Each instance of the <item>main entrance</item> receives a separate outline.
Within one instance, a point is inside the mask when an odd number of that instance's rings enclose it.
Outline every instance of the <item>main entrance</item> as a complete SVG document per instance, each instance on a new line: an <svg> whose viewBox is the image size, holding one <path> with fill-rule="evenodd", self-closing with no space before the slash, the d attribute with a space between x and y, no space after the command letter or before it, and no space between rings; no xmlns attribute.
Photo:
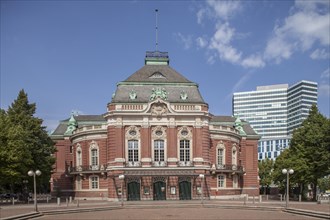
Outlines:
<svg viewBox="0 0 330 220"><path fill-rule="evenodd" d="M153 187L153 199L156 200L166 200L166 183L161 181L157 181L159 182L154 182Z"/></svg>
<svg viewBox="0 0 330 220"><path fill-rule="evenodd" d="M184 179L180 179L179 177L179 199L182 200L191 200L191 184L190 179L186 178Z"/></svg>
<svg viewBox="0 0 330 220"><path fill-rule="evenodd" d="M135 181L133 182L129 182L127 185L127 200L129 201L133 201L140 200L140 183Z"/></svg>

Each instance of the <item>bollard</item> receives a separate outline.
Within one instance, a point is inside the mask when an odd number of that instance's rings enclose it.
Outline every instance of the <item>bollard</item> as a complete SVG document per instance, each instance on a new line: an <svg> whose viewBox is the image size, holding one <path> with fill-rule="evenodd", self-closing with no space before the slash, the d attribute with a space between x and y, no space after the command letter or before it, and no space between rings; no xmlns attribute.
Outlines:
<svg viewBox="0 0 330 220"><path fill-rule="evenodd" d="M66 204L67 208L69 204L68 202L68 198L66 196Z"/></svg>
<svg viewBox="0 0 330 220"><path fill-rule="evenodd" d="M12 199L12 205L15 205L15 200L13 196Z"/></svg>
<svg viewBox="0 0 330 220"><path fill-rule="evenodd" d="M255 204L255 196L253 194L253 204Z"/></svg>
<svg viewBox="0 0 330 220"><path fill-rule="evenodd" d="M57 205L60 206L60 197L57 197Z"/></svg>
<svg viewBox="0 0 330 220"><path fill-rule="evenodd" d="M266 196L266 200L268 201L268 193Z"/></svg>
<svg viewBox="0 0 330 220"><path fill-rule="evenodd" d="M46 197L47 203L49 203L49 197L48 196Z"/></svg>
<svg viewBox="0 0 330 220"><path fill-rule="evenodd" d="M299 202L301 202L301 195L299 195Z"/></svg>
<svg viewBox="0 0 330 220"><path fill-rule="evenodd" d="M282 201L283 197L282 199L282 194L280 194L280 199L281 203Z"/></svg>
<svg viewBox="0 0 330 220"><path fill-rule="evenodd" d="M72 196L70 196L69 199L69 203L72 203Z"/></svg>
<svg viewBox="0 0 330 220"><path fill-rule="evenodd" d="M263 202L262 201L262 195L260 195L259 198L259 203Z"/></svg>
<svg viewBox="0 0 330 220"><path fill-rule="evenodd" d="M245 195L244 198L244 205L246 205L247 199L247 195Z"/></svg>
<svg viewBox="0 0 330 220"><path fill-rule="evenodd" d="M77 199L77 207L79 207L79 199Z"/></svg>

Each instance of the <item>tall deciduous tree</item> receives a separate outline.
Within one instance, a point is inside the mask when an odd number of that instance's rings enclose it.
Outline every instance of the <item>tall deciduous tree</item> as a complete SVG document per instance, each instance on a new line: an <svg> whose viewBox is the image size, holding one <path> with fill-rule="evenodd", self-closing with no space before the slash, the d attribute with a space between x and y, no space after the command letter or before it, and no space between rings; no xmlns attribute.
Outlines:
<svg viewBox="0 0 330 220"><path fill-rule="evenodd" d="M34 170L38 169L42 171L42 176L38 178L46 185L49 180L52 168L55 161L54 157L52 155L55 151L54 143L52 142L47 133L44 126L42 126L42 120L34 116L36 110L36 106L34 103L30 104L26 93L22 89L19 93L17 98L8 109L7 111L1 110L0 115L0 172L1 178L0 183L3 188L10 186L13 190L13 186L19 186L22 184L22 180L28 178L27 173L30 169Z"/></svg>
<svg viewBox="0 0 330 220"><path fill-rule="evenodd" d="M282 180L286 177L280 174L281 169L286 168L292 168L295 172L290 179L290 182L295 183L299 183L301 186L305 184L312 184L313 190L313 199L316 200L316 195L317 181L318 179L330 174L330 120L319 113L317 107L313 105L306 120L302 124L299 128L294 131L289 150L285 154L284 151L276 161L274 168L276 169L275 173L277 182Z"/></svg>

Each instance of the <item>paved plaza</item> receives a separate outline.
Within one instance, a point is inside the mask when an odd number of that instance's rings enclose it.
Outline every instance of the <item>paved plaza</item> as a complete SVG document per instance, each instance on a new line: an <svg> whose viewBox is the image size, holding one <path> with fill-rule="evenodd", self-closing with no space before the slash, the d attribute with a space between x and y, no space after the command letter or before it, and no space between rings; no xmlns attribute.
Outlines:
<svg viewBox="0 0 330 220"><path fill-rule="evenodd" d="M115 210L94 212L65 214L53 216L43 216L37 219L49 220L58 219L98 219L121 220L127 219L142 220L149 220L166 219L173 220L180 219L199 220L232 219L238 220L249 219L261 220L268 219L268 220L275 219L277 220L286 219L298 220L311 219L310 217L301 216L283 212L279 211L271 211L249 210L239 209L241 208L233 209L209 208L151 208L137 209L130 208L126 209L119 209Z"/></svg>
<svg viewBox="0 0 330 220"><path fill-rule="evenodd" d="M213 219L266 219L270 220L274 219L317 219L307 215L289 213L284 211L285 203L277 201L257 202L248 201L245 205L243 201L205 201L203 206L199 200L193 200L189 201L150 201L124 202L123 208L120 202L92 201L83 201L79 202L79 206L75 203L67 204L63 203L59 206L55 203L48 203L38 204L38 210L45 215L33 219L63 219L111 219L115 220L128 219L143 219L147 220L160 219L200 219L204 220ZM19 215L24 215L33 212L34 208L32 203L28 205L6 205L0 207L0 219L14 219ZM312 202L292 202L289 207L295 210L307 211L313 213L319 213L328 214L330 220L330 204L319 204Z"/></svg>

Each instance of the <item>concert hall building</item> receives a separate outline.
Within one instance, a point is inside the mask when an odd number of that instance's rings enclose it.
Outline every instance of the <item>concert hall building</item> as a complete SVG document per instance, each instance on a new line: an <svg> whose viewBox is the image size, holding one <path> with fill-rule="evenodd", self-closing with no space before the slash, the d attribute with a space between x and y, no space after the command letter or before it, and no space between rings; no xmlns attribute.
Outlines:
<svg viewBox="0 0 330 220"><path fill-rule="evenodd" d="M68 119L61 121L56 129L51 135L56 144L57 150L55 154L56 160L51 180L51 188L53 196L73 196L80 199L102 199L110 201L127 200L188 200L201 198L210 199L247 194L251 196L259 196L258 167L258 157L257 148L259 137L248 123L232 116L216 116L210 113L208 106L201 95L197 84L187 79L170 66L167 52L152 51L146 53L145 65L122 82L118 83L116 91L107 105L107 111L102 115L73 115Z"/></svg>

